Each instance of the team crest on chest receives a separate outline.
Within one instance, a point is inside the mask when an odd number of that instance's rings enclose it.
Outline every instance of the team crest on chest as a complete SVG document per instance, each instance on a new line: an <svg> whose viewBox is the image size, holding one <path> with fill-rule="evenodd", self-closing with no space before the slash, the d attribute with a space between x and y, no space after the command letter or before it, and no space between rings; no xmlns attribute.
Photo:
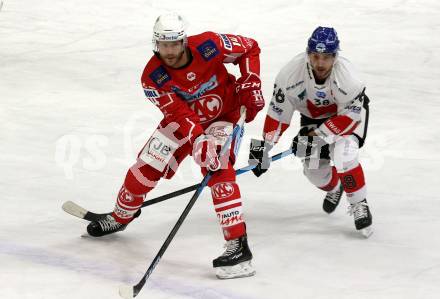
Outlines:
<svg viewBox="0 0 440 299"><path fill-rule="evenodd" d="M201 123L205 123L217 118L222 110L223 103L221 98L215 94L210 94L201 97L197 100L191 103L190 107L199 117Z"/></svg>

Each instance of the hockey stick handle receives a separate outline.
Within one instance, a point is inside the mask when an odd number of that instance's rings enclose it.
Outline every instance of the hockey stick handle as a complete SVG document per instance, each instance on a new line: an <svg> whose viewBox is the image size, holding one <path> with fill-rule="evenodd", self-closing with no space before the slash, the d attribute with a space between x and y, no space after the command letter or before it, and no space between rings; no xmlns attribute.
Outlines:
<svg viewBox="0 0 440 299"><path fill-rule="evenodd" d="M170 193L145 201L142 205L142 208L148 206L179 196L188 193L197 189L200 185L200 183L198 183ZM274 155L270 157L270 162L276 161L282 158L291 154L292 154L292 150L290 149L285 151L284 151ZM240 175L249 171L256 167L256 165L248 165L235 171L236 175Z"/></svg>
<svg viewBox="0 0 440 299"><path fill-rule="evenodd" d="M136 297L145 284L147 280L159 262L171 242L183 223L202 191L209 181L214 172L210 170L204 177L199 186L196 190L165 241L146 272L142 278L137 284L132 287L124 287L120 288L120 295L125 298L131 298ZM246 115L246 108L242 105L240 112L241 116L233 130L232 134L228 138L221 150L219 154L220 157L224 155L229 149L229 147L238 134L242 133L244 123Z"/></svg>

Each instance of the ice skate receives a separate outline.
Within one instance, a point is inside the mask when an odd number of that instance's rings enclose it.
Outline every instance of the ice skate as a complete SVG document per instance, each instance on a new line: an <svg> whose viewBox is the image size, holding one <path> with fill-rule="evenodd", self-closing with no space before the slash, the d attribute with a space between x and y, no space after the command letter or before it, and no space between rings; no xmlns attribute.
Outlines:
<svg viewBox="0 0 440 299"><path fill-rule="evenodd" d="M339 189L334 192L327 192L326 196L323 202L323 210L329 214L333 212L336 208L338 205L343 194L344 189L342 184L340 184Z"/></svg>
<svg viewBox="0 0 440 299"><path fill-rule="evenodd" d="M247 237L246 235L226 242L226 251L219 257L213 260L213 266L215 269L217 278L222 279L228 279L252 276L256 273L251 263L252 258L252 254L248 246Z"/></svg>
<svg viewBox="0 0 440 299"><path fill-rule="evenodd" d="M372 224L372 215L371 215L367 201L366 202L366 199L354 204L350 204L348 214L354 216L355 226L358 231L365 237L367 238L373 233Z"/></svg>
<svg viewBox="0 0 440 299"><path fill-rule="evenodd" d="M122 224L116 221L112 215L108 215L101 219L97 221L92 221L87 227L87 231L89 235L95 237L99 237L110 234L120 231L123 231L131 221L136 218L141 214L141 210L139 209L135 214L133 218L130 222L126 224Z"/></svg>

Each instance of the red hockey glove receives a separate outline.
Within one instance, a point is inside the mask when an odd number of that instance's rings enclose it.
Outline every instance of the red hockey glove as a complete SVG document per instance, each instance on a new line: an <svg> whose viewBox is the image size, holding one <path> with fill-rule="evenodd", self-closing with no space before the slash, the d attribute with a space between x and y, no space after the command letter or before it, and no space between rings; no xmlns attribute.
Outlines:
<svg viewBox="0 0 440 299"><path fill-rule="evenodd" d="M193 157L196 163L202 167L206 167L209 171L216 171L220 169L221 165L217 152L216 140L213 136L207 135L202 134L196 138L193 144Z"/></svg>
<svg viewBox="0 0 440 299"><path fill-rule="evenodd" d="M247 108L246 121L247 123L253 120L259 111L263 109L265 102L261 90L261 81L259 77L255 74L251 73L241 77L237 80L236 85L236 91L239 97L240 104L243 105Z"/></svg>

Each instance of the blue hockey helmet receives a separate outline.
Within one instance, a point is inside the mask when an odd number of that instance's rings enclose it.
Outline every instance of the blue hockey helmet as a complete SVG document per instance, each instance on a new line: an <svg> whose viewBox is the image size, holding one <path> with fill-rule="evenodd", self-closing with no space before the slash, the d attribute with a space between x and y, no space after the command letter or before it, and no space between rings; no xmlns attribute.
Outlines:
<svg viewBox="0 0 440 299"><path fill-rule="evenodd" d="M336 30L330 27L324 27L318 26L313 32L311 36L308 41L307 49L307 53L315 52L320 53L329 53L336 54L339 49L339 41Z"/></svg>

